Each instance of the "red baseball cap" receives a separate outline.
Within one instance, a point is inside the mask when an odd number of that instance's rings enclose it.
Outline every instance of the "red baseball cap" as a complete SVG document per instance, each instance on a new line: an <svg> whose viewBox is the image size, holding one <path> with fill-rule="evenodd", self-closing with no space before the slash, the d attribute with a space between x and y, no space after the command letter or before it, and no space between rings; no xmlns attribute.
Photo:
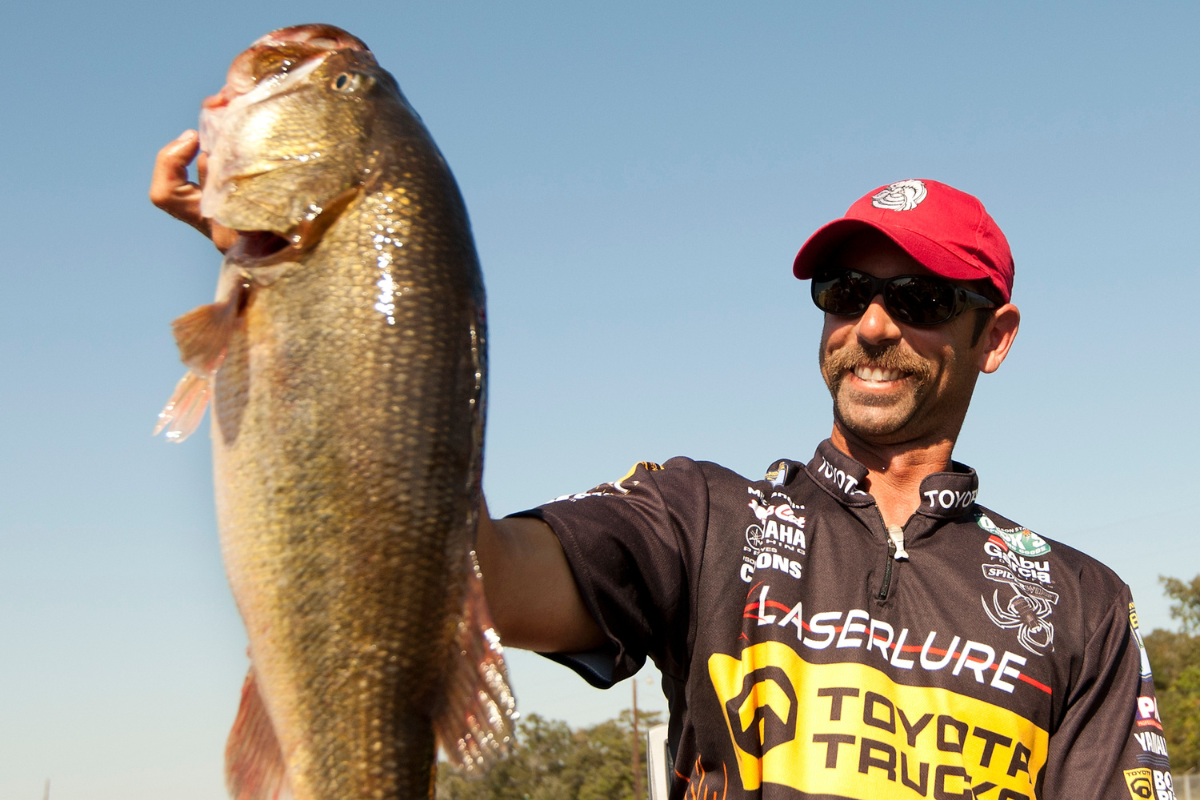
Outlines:
<svg viewBox="0 0 1200 800"><path fill-rule="evenodd" d="M868 228L877 230L888 237L918 262L936 274L956 280L988 280L997 288L1006 302L1010 299L1014 273L1014 262L1006 237L978 199L947 185L932 180L903 180L877 189L855 202L842 218L829 223L814 233L799 250L794 262L794 275L800 279L809 279L831 251L853 233Z"/></svg>

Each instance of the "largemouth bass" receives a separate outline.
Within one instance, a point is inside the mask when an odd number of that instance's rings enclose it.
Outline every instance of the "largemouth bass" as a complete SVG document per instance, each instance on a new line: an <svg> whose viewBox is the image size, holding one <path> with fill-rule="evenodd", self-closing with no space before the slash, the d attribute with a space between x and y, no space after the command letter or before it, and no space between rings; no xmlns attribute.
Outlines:
<svg viewBox="0 0 1200 800"><path fill-rule="evenodd" d="M223 262L215 300L172 323L187 373L161 415L158 430L180 441L196 428L211 397L216 498L223 559L250 642L251 669L227 749L227 783L237 800L337 800L432 798L437 740L453 761L479 766L506 750L515 716L498 640L491 628L472 551L480 492L486 365L483 284L461 195L437 147L396 84L360 40L333 26L311 25L273 31L236 58L220 93L203 101L200 143L209 160L201 213L240 233Z"/></svg>

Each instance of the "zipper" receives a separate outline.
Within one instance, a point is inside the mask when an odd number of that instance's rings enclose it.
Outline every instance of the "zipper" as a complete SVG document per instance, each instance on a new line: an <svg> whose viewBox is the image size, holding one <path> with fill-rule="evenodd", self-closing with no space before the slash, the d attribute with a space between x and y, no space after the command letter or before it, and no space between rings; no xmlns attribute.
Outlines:
<svg viewBox="0 0 1200 800"><path fill-rule="evenodd" d="M888 526L887 531L890 540L895 546L894 560L899 561L904 560L908 560L909 556L907 552L904 548L904 529L900 526Z"/></svg>
<svg viewBox="0 0 1200 800"><path fill-rule="evenodd" d="M882 584L875 598L878 602L886 600L889 594L894 560L898 560L897 551L897 542L884 520L877 505L872 507L875 512L881 528L885 531L885 536L887 543L887 554L885 560L885 570ZM908 555L903 549L903 534L901 528L900 537L900 557L907 559Z"/></svg>
<svg viewBox="0 0 1200 800"><path fill-rule="evenodd" d="M893 561L906 561L910 557L904 547L904 529L899 526L888 526L886 530L888 535L888 552L883 583L879 593L875 596L878 601L886 600L889 592L893 566Z"/></svg>
<svg viewBox="0 0 1200 800"><path fill-rule="evenodd" d="M896 552L896 543L889 538L888 543L888 551L885 564L885 571L882 585L875 598L880 601L886 600L889 592L893 566Z"/></svg>

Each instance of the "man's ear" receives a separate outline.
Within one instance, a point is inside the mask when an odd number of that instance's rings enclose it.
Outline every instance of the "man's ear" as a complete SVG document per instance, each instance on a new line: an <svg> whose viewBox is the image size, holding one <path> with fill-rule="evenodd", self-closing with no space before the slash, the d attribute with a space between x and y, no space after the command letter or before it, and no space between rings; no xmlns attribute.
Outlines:
<svg viewBox="0 0 1200 800"><path fill-rule="evenodd" d="M980 351L978 366L982 373L993 373L998 369L1005 359L1016 337L1020 321L1020 312L1016 306L1010 303L995 310L981 337L982 347Z"/></svg>

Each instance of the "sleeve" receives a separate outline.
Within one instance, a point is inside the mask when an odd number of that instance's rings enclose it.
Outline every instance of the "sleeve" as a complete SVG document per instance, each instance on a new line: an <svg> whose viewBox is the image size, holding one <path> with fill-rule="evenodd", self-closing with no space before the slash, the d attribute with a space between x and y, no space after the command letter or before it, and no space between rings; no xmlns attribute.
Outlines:
<svg viewBox="0 0 1200 800"><path fill-rule="evenodd" d="M639 463L622 479L579 494L567 496L521 514L545 520L559 538L585 604L608 640L606 646L585 653L543 654L574 669L594 686L606 688L638 671L649 655L664 674L682 677L691 629L691 592L688 578L696 573L707 525L708 507L707 480L698 462L678 457L661 466L648 462Z"/></svg>
<svg viewBox="0 0 1200 800"><path fill-rule="evenodd" d="M1072 688L1063 722L1051 737L1043 785L1038 791L1038 797L1122 800L1174 800L1167 749L1157 708L1150 668L1136 624L1136 613L1127 586L1123 588L1086 645L1080 676Z"/></svg>

